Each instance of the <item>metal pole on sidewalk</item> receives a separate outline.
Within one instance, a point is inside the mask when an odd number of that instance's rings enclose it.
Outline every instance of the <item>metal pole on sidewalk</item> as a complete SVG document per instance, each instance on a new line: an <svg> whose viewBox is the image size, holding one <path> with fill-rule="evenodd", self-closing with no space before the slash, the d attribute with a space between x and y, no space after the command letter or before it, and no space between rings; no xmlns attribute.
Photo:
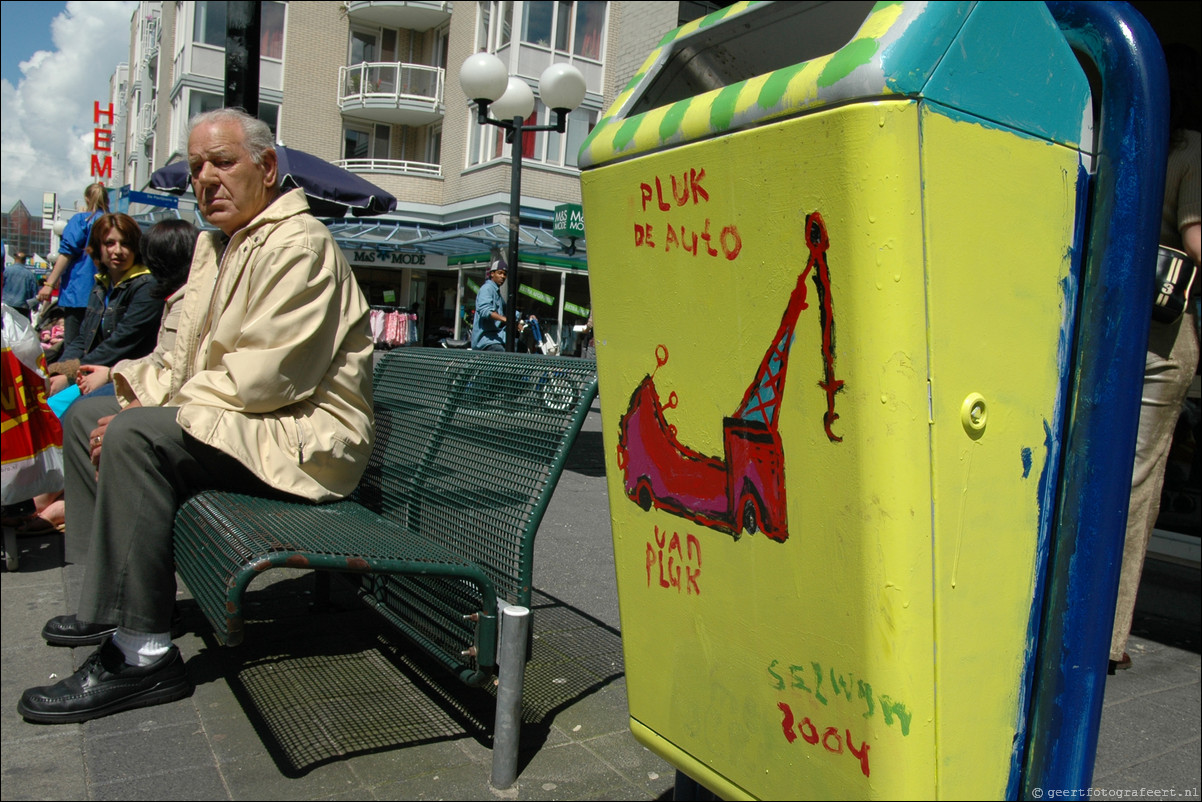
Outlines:
<svg viewBox="0 0 1202 802"><path fill-rule="evenodd" d="M512 786L516 779L521 725L521 704L530 620L530 609L519 606L507 606L501 612L500 643L498 660L499 680L496 706L491 784L495 789L504 790Z"/></svg>

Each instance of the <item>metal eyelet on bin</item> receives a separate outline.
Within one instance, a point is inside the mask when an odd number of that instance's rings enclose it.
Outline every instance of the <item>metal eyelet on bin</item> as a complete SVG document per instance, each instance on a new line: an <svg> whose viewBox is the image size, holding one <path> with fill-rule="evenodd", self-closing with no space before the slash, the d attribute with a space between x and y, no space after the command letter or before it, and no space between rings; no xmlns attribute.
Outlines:
<svg viewBox="0 0 1202 802"><path fill-rule="evenodd" d="M977 439L983 434L987 420L987 406L985 398L980 393L971 393L965 399L961 408L961 419L966 432L972 439Z"/></svg>

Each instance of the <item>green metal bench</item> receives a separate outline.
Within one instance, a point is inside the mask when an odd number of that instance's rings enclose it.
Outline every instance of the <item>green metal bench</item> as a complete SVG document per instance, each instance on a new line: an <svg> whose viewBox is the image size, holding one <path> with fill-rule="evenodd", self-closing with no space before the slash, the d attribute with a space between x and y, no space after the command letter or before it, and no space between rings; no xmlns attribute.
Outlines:
<svg viewBox="0 0 1202 802"><path fill-rule="evenodd" d="M253 578L272 568L289 567L355 574L360 597L467 684L481 687L499 673L497 722L494 734L493 783L503 789L516 777L517 735L526 649L526 635L507 626L528 627L535 536L572 444L598 391L593 360L438 349L397 349L381 358L374 375L375 446L366 473L349 499L325 504L292 503L228 492L203 492L183 504L175 520L174 545L177 571L223 643L234 646L244 639L243 596ZM500 620L505 618L509 660L498 671Z"/></svg>

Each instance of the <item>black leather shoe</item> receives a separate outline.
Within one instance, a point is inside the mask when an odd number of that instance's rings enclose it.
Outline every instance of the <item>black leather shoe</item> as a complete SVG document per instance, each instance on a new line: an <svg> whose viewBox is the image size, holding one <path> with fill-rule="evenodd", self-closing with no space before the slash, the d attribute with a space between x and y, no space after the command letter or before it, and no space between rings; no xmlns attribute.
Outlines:
<svg viewBox="0 0 1202 802"><path fill-rule="evenodd" d="M1122 653L1122 659L1118 661L1112 660L1108 660L1108 675L1114 675L1117 670L1126 670L1130 669L1132 665L1132 661L1129 655L1125 652Z"/></svg>
<svg viewBox="0 0 1202 802"><path fill-rule="evenodd" d="M47 622L42 631L43 638L51 645L76 647L74 646L99 645L116 632L117 627L105 624L95 624L80 622L75 615L67 615L53 618ZM185 630L179 608L175 607L173 611L170 630L173 638L182 634Z"/></svg>
<svg viewBox="0 0 1202 802"><path fill-rule="evenodd" d="M50 619L43 628L42 637L51 645L70 646L99 645L115 633L117 627L112 625L87 623L79 621L76 615L65 615Z"/></svg>
<svg viewBox="0 0 1202 802"><path fill-rule="evenodd" d="M120 650L109 639L71 676L54 685L34 688L25 691L18 705L18 712L27 720L50 724L81 722L122 711L169 702L188 696L191 692L183 660L178 648L173 645L161 659L146 667L127 666Z"/></svg>

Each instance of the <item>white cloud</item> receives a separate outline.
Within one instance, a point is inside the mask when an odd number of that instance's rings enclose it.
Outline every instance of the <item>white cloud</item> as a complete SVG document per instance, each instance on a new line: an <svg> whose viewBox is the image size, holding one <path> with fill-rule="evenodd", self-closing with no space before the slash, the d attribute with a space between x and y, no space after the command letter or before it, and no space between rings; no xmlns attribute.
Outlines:
<svg viewBox="0 0 1202 802"><path fill-rule="evenodd" d="M39 215L43 191L57 191L59 205L69 208L82 197L83 188L93 180L90 171L93 148L93 102L100 101L102 108L109 104L109 80L117 65L128 60L131 16L139 4L135 2L72 2L54 19L51 28L54 51L39 51L19 65L23 76L16 87L6 80L0 81L0 170L3 176L0 206L5 212L21 199L34 215Z"/></svg>

